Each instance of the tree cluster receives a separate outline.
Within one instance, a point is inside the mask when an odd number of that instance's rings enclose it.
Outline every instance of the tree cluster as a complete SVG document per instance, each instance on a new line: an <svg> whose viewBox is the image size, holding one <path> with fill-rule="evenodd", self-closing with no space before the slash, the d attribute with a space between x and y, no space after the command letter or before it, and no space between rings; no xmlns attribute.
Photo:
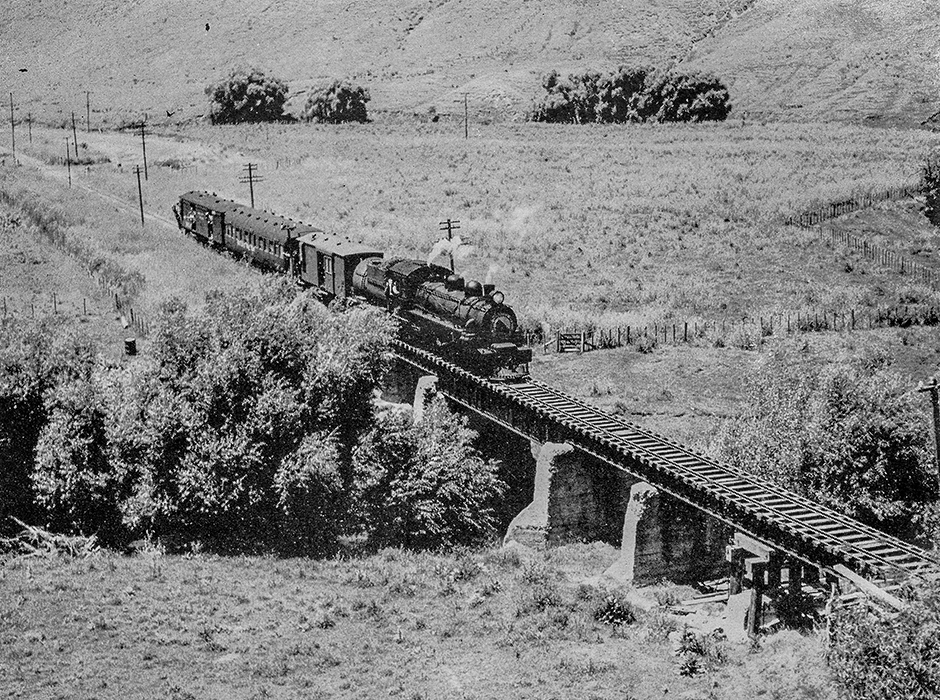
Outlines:
<svg viewBox="0 0 940 700"><path fill-rule="evenodd" d="M929 540L935 536L937 487L931 444L931 427L923 398L906 378L891 369L888 357L875 352L856 359L827 362L828 358L808 355L805 349L788 346L771 353L747 384L747 412L724 426L711 446L716 456L880 529L903 538Z"/></svg>
<svg viewBox="0 0 940 700"><path fill-rule="evenodd" d="M347 80L337 80L332 81L329 85L311 91L309 95L302 115L305 120L325 123L364 122L368 121L366 105L371 99L368 89L353 84Z"/></svg>
<svg viewBox="0 0 940 700"><path fill-rule="evenodd" d="M728 91L718 78L710 75L661 72L646 68L620 67L608 73L593 71L562 77L556 70L542 77L542 88L545 93L534 105L528 116L529 120L560 123L691 122L724 120L732 110Z"/></svg>
<svg viewBox="0 0 940 700"><path fill-rule="evenodd" d="M263 549L292 553L330 553L341 534L367 534L372 544L432 547L474 542L490 534L492 502L501 492L495 468L473 452L469 430L442 406L436 405L419 427L376 416L372 396L384 368L390 325L383 313L365 307L333 315L307 294L298 294L286 282L274 281L257 293L211 294L204 309L192 313L178 300L163 305L149 354L123 366L108 365L85 340L47 326L5 322L0 334L0 513L69 533L96 534L103 542L115 545L148 535L175 549L197 544L220 551Z"/></svg>
<svg viewBox="0 0 940 700"><path fill-rule="evenodd" d="M210 116L213 124L227 124L277 121L285 118L284 107L287 97L288 88L285 82L277 78L267 75L259 68L235 69L224 79L208 86L205 91L210 100L211 106Z"/></svg>

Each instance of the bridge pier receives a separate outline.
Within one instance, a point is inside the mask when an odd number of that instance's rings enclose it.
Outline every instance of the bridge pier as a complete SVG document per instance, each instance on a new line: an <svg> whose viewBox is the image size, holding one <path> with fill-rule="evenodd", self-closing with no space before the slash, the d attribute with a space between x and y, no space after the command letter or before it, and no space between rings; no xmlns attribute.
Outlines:
<svg viewBox="0 0 940 700"><path fill-rule="evenodd" d="M604 541L621 547L620 557L604 575L634 585L648 585L663 579L679 582L697 581L717 576L725 570L724 547L728 534L724 525L651 486L577 450L570 443L533 443L536 466L532 501L510 522L504 542L513 541L540 549L573 541Z"/></svg>

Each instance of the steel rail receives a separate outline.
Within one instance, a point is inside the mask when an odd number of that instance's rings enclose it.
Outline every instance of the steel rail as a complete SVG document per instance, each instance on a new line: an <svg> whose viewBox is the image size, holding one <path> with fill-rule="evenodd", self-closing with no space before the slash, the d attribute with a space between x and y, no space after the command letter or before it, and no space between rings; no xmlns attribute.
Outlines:
<svg viewBox="0 0 940 700"><path fill-rule="evenodd" d="M845 556L850 553L838 550L850 550L857 554L853 558L870 568L899 571L918 576L924 569L937 574L937 565L924 550L899 540L795 493L699 455L655 433L616 418L542 383L531 381L526 383L512 386L510 390L531 396L540 392L549 396L554 402L545 402L555 410L581 423L587 430L606 433L632 451L636 450L668 464L673 470L705 485L708 490L722 492L737 504L748 504L759 518L761 513L773 515L777 526L789 524L797 536L806 536L808 531L815 535L820 545L838 555ZM568 402L584 411L593 414L590 419L565 411L563 403ZM663 448L679 453L684 458L693 460L697 464L687 465L679 463L673 455L663 454ZM805 509L800 515L789 512L788 505ZM830 522L807 522L807 515ZM723 474L733 478L734 484L721 481ZM617 434L617 430L633 432L635 437ZM892 551L883 553L872 550L887 547ZM834 525L840 532L824 529ZM712 474L703 474L701 467L710 470ZM747 492L745 488L757 489L759 493ZM773 499L784 503L771 503Z"/></svg>
<svg viewBox="0 0 940 700"><path fill-rule="evenodd" d="M429 352L394 340L395 354L424 371L444 370L460 381L473 384L528 408L584 437L614 450L625 457L677 478L686 487L701 492L786 535L811 544L840 564L850 563L889 582L899 573L908 576L935 578L940 575L940 565L922 549L867 526L847 516L730 465L723 464L697 454L668 438L618 418L554 388L532 379L515 383L496 383L469 372ZM789 554L838 575L831 561L823 562L780 538L769 537L763 527L759 533L723 511L719 512L687 495L665 487L672 495ZM648 478L584 445L575 446L639 478ZM463 401L458 401L474 410L486 412Z"/></svg>

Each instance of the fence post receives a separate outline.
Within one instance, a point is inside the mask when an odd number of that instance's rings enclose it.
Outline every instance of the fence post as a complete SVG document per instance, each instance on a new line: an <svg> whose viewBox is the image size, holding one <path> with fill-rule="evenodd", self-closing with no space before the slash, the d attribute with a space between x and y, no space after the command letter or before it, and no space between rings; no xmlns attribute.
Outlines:
<svg viewBox="0 0 940 700"><path fill-rule="evenodd" d="M683 342L688 342L688 324L687 320L684 324L684 327Z"/></svg>

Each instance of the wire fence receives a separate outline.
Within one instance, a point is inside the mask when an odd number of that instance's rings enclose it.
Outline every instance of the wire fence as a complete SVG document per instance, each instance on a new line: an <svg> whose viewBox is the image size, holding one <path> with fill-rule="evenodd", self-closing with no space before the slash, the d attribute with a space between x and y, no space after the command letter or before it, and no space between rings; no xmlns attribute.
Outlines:
<svg viewBox="0 0 940 700"><path fill-rule="evenodd" d="M862 209L884 201L897 201L912 198L920 194L920 186L909 185L889 189L879 192L873 192L856 195L847 199L818 206L788 217L783 221L787 225L794 225L806 228L816 225L844 214Z"/></svg>
<svg viewBox="0 0 940 700"><path fill-rule="evenodd" d="M0 318L41 318L49 316L57 316L69 318L80 318L115 313L125 329L131 329L141 336L148 336L152 330L151 323L142 312L126 302L117 292L108 289L109 301L85 297L61 295L58 291L32 297L28 300L7 296L0 297Z"/></svg>
<svg viewBox="0 0 940 700"><path fill-rule="evenodd" d="M538 329L525 332L524 342L527 346L543 353L560 352L578 352L632 346L642 351L661 345L711 345L716 347L729 346L752 350L768 337L786 337L800 334L829 331L846 332L865 331L882 328L940 325L940 306L921 304L909 304L874 308L825 309L817 308L730 320L713 320L665 321L661 323L580 329Z"/></svg>

